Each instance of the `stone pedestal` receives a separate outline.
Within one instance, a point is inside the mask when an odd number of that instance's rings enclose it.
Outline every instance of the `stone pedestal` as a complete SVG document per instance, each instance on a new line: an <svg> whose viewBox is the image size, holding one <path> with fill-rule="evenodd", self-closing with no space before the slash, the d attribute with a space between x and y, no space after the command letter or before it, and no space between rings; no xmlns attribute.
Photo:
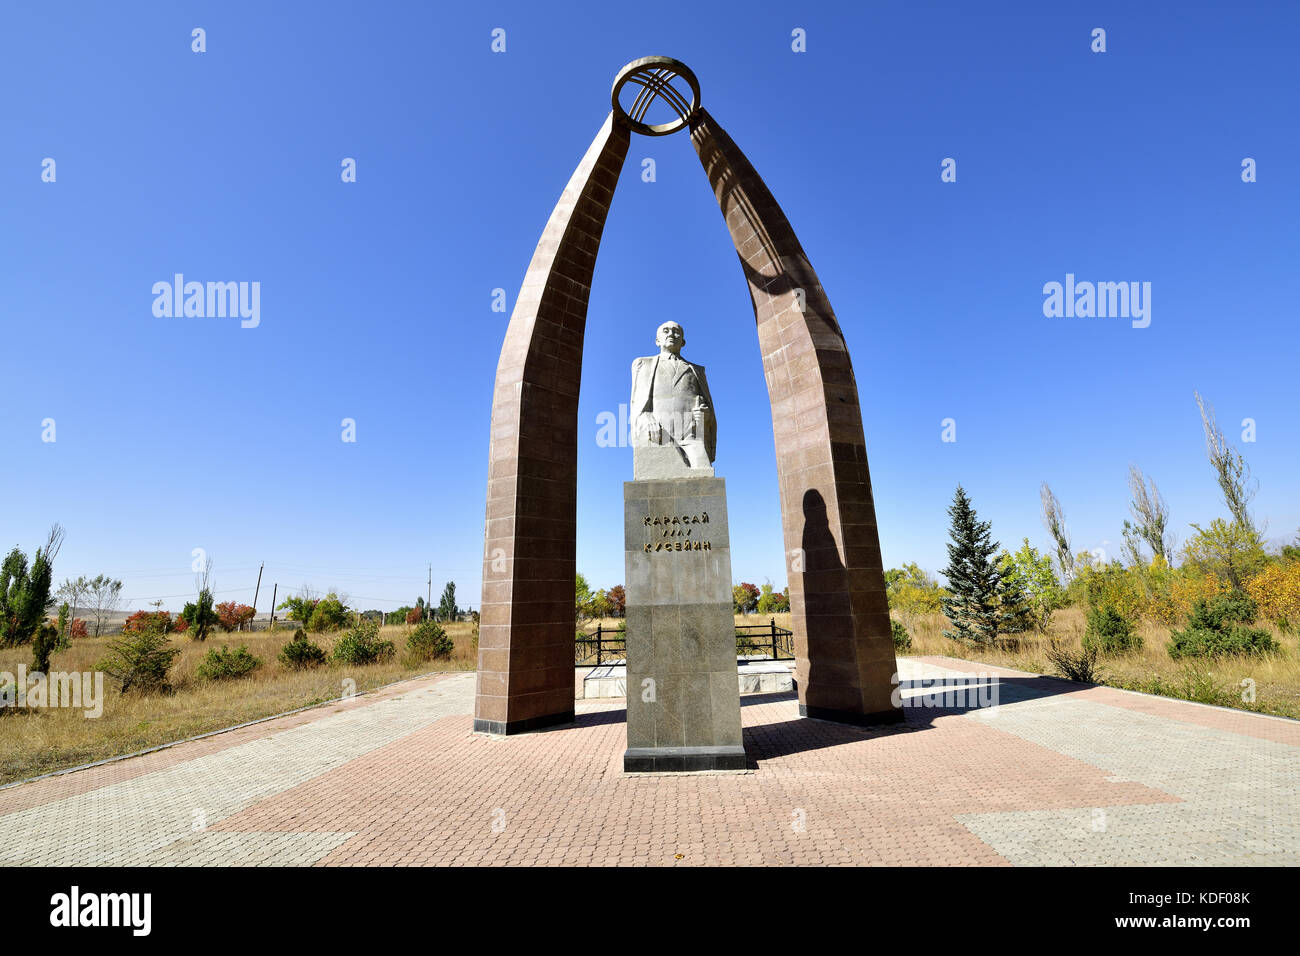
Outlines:
<svg viewBox="0 0 1300 956"><path fill-rule="evenodd" d="M626 568L628 747L624 759L625 772L745 769L746 765L741 733L725 481L717 477L679 477L630 481L624 483Z"/></svg>

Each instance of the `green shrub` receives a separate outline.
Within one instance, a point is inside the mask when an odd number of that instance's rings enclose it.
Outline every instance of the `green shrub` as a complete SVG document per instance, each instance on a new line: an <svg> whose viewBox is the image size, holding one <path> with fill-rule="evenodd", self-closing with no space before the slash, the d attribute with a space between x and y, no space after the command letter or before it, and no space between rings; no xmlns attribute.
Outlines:
<svg viewBox="0 0 1300 956"><path fill-rule="evenodd" d="M205 681L227 680L245 677L262 664L262 660L249 652L247 645L241 645L236 649L232 650L228 647L209 649L206 656L198 665L195 672L197 679Z"/></svg>
<svg viewBox="0 0 1300 956"><path fill-rule="evenodd" d="M1231 625L1246 625L1253 624L1258 614L1258 605L1252 598L1241 592L1233 592L1225 594L1220 594L1209 600L1199 600L1193 606L1188 618L1188 628L1193 629L1205 629L1224 632L1231 629Z"/></svg>
<svg viewBox="0 0 1300 956"><path fill-rule="evenodd" d="M32 671L48 674L51 653L60 646L60 634L59 629L45 621L38 626L32 638L33 658Z"/></svg>
<svg viewBox="0 0 1300 956"><path fill-rule="evenodd" d="M69 633L71 627L69 603L64 601L60 606L57 627L57 638L54 644L54 650L70 650L71 644Z"/></svg>
<svg viewBox="0 0 1300 956"><path fill-rule="evenodd" d="M379 640L379 621L363 621L349 631L334 645L333 660L342 663L356 665L365 665L385 660L391 657L395 650L393 642Z"/></svg>
<svg viewBox="0 0 1300 956"><path fill-rule="evenodd" d="M1258 612L1258 604L1243 592L1232 592L1196 602L1189 615L1186 629L1172 632L1167 651L1172 659L1245 655L1259 655L1279 650L1278 644L1266 630L1251 626Z"/></svg>
<svg viewBox="0 0 1300 956"><path fill-rule="evenodd" d="M891 628L893 643L896 650L910 650L912 646L912 641L909 633L906 627L900 622L896 620L891 620Z"/></svg>
<svg viewBox="0 0 1300 956"><path fill-rule="evenodd" d="M1095 646L1100 651L1106 653L1123 653L1141 648L1143 644L1143 638L1135 632L1132 622L1113 605L1107 605L1092 609L1087 613L1087 625L1083 641L1084 648Z"/></svg>
<svg viewBox="0 0 1300 956"><path fill-rule="evenodd" d="M210 588L202 587L199 592L196 602L187 602L178 618L186 622L185 630L193 640L204 641L211 629L219 624L219 616L214 609L214 597ZM158 615L163 615L167 612L158 612ZM171 615L166 615L169 621Z"/></svg>
<svg viewBox="0 0 1300 956"><path fill-rule="evenodd" d="M418 660L425 661L450 657L454 647L454 642L436 621L429 619L421 622L413 629L407 639L407 650Z"/></svg>
<svg viewBox="0 0 1300 956"><path fill-rule="evenodd" d="M293 670L303 670L313 668L324 664L327 656L323 648L307 639L305 632L300 630L294 636L280 651L277 658L282 665Z"/></svg>
<svg viewBox="0 0 1300 956"><path fill-rule="evenodd" d="M124 632L119 638L108 645L109 655L96 666L118 682L122 693L164 691L168 689L167 673L180 651L172 646L159 626L155 624L137 632Z"/></svg>
<svg viewBox="0 0 1300 956"><path fill-rule="evenodd" d="M1189 627L1185 630L1172 632L1168 652L1172 659L1242 655L1260 655L1278 650L1278 645L1266 630L1243 625L1235 625L1224 631Z"/></svg>
<svg viewBox="0 0 1300 956"><path fill-rule="evenodd" d="M1101 683L1101 676L1095 665L1099 649L1096 644L1089 645L1085 644L1077 654L1054 638L1045 652L1049 660L1066 679L1088 683Z"/></svg>

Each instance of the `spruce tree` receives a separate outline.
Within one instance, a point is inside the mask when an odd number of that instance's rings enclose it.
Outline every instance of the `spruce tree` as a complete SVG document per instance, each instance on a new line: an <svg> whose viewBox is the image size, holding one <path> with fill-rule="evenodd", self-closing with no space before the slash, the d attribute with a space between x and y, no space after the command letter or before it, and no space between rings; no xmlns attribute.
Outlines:
<svg viewBox="0 0 1300 956"><path fill-rule="evenodd" d="M943 599L943 609L954 629L943 633L946 637L978 644L990 644L995 641L1000 628L1004 623L1002 606L1003 576L993 556L1001 546L991 538L990 522L980 522L969 498L959 484L948 512L951 519L950 535L952 540L948 545L949 565L944 571L951 595Z"/></svg>

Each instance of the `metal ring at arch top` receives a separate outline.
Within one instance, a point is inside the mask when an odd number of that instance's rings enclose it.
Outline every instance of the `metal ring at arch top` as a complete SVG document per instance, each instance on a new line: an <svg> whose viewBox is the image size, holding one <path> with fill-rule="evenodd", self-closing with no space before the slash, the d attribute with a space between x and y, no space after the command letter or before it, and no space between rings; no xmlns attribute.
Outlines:
<svg viewBox="0 0 1300 956"><path fill-rule="evenodd" d="M648 56L633 61L623 67L616 76L612 91L612 106L615 115L621 123L635 132L651 136L669 135L685 127L700 105L700 89L698 79L690 68L680 61L666 56ZM641 120L656 99L663 100L679 117L669 123L647 124ZM619 100L620 91L629 81L643 88L635 100L630 114L625 110ZM690 87L691 99L688 104L681 92L670 85L672 80L680 76Z"/></svg>

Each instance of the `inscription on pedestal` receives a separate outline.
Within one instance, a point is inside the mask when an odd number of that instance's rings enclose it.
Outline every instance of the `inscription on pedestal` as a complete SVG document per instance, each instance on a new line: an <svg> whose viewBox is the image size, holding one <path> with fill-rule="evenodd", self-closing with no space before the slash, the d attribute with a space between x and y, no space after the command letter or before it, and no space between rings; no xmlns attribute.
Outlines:
<svg viewBox="0 0 1300 956"><path fill-rule="evenodd" d="M712 542L707 536L709 520L708 511L694 515L644 515L644 525L649 531L649 539L642 546L643 553L660 553L690 551L712 551Z"/></svg>
<svg viewBox="0 0 1300 956"><path fill-rule="evenodd" d="M741 735L725 484L721 477L644 479L625 483L625 542L627 605L627 644L628 746L623 763L626 771L669 771L743 769L746 765Z"/></svg>

